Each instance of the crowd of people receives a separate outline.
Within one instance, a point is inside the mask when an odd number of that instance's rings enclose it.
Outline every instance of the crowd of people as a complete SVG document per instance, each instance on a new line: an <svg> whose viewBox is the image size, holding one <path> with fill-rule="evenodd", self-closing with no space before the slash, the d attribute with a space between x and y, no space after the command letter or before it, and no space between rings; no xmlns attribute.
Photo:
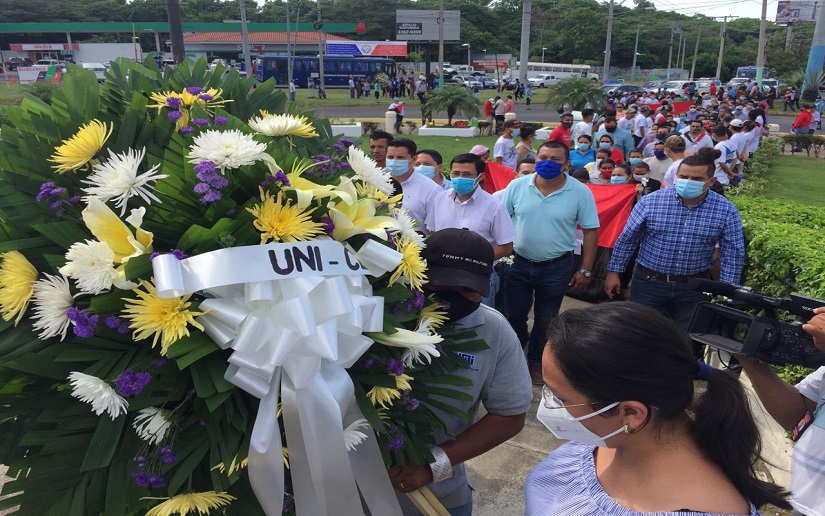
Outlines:
<svg viewBox="0 0 825 516"><path fill-rule="evenodd" d="M652 99L646 94L613 99L601 117L586 108L579 123L566 111L546 142L536 143L536 129L512 119L503 121L493 150L481 144L451 158L378 130L371 135L369 149L378 166L388 170L407 210L425 235L429 282L424 289L444 301L451 320L483 337L491 349L465 355L470 366L458 373L474 381L470 400L454 403L470 420L448 416L431 466L395 466L389 473L396 490L407 493L427 485L453 515L472 514L472 495L462 463L500 444L522 430L532 396L531 383L543 389L537 417L557 438L571 440L537 466L526 481L527 515L754 514L766 502L808 516L825 515L824 419L816 410L825 404L825 368L821 368L797 388L781 381L768 366L744 356L728 370L714 369L702 361L703 350L689 340L686 330L695 307L709 296L688 287L689 279L700 278L740 284L746 248L738 210L724 195L747 173L749 157L757 150L769 116L759 94L730 97L726 92L708 102L699 96L684 113L674 113L674 98ZM759 454L759 434L738 377L740 367L754 377L754 386L770 412L787 429L806 416L819 426L796 444L791 493L756 477L753 465ZM604 293L614 301L559 314L566 292L587 287L591 281L599 238L600 220L592 188L633 185L633 210L614 246L604 281ZM490 193L482 187L488 162L512 168L513 179L505 189ZM825 350L825 310L820 310L805 328ZM480 403L485 405L486 415L475 421ZM405 515L417 512L405 505Z"/></svg>

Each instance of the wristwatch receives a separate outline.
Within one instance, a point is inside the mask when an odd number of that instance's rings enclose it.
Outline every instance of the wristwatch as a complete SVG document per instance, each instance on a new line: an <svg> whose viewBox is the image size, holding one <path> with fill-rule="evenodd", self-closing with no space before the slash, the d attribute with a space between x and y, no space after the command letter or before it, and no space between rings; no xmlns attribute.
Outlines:
<svg viewBox="0 0 825 516"><path fill-rule="evenodd" d="M584 276L588 278L590 278L592 275L591 271L586 270L586 269L583 268L578 270L578 272L582 274Z"/></svg>

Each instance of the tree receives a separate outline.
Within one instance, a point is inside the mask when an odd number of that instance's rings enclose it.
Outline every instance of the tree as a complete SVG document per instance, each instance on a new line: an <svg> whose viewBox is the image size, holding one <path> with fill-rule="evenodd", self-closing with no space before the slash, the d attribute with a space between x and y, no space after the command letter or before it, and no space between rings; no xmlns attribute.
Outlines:
<svg viewBox="0 0 825 516"><path fill-rule="evenodd" d="M464 114L467 118L479 115L478 102L466 87L452 85L439 87L430 94L426 103L422 107L423 114L427 117L432 117L433 114L439 112L446 112L448 119L448 126L452 126L452 119L458 113Z"/></svg>
<svg viewBox="0 0 825 516"><path fill-rule="evenodd" d="M586 78L573 77L568 79L563 80L548 88L548 96L545 104L552 107L557 107L562 106L566 103L574 110L581 110L588 107L595 109L600 109L605 103L606 95L604 91L600 89L598 83Z"/></svg>

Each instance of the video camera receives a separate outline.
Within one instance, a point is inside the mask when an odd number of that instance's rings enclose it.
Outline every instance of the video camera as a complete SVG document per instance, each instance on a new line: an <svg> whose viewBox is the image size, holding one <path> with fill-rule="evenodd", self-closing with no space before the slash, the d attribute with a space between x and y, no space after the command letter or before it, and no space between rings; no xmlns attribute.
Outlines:
<svg viewBox="0 0 825 516"><path fill-rule="evenodd" d="M731 302L723 304L704 302L699 304L695 310L687 332L696 341L726 352L747 354L774 365L796 365L813 368L825 365L825 353L815 347L812 336L802 330L802 325L812 318L814 309L825 305L825 301L796 295L786 298L768 297L748 288L706 279L691 279L687 285L692 289L729 298ZM793 322L781 321L776 310L786 310L797 317ZM744 310L764 311L764 316L757 316Z"/></svg>

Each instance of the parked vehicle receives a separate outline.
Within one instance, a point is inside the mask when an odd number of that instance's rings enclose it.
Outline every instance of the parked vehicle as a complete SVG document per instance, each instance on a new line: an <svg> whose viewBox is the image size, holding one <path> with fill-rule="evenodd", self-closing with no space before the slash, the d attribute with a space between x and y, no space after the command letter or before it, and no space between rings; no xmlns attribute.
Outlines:
<svg viewBox="0 0 825 516"><path fill-rule="evenodd" d="M728 87L732 87L736 88L740 85L745 84L750 80L748 77L735 77L730 80L727 84Z"/></svg>
<svg viewBox="0 0 825 516"><path fill-rule="evenodd" d="M498 87L498 81L486 77L482 77L478 79L481 83L483 89L497 89Z"/></svg>
<svg viewBox="0 0 825 516"><path fill-rule="evenodd" d="M702 94L709 93L710 88L711 84L715 84L717 88L722 88L722 82L716 79L699 79L696 83L696 91Z"/></svg>
<svg viewBox="0 0 825 516"><path fill-rule="evenodd" d="M101 63L81 63L82 68L93 72L100 83L104 82L105 78L106 67Z"/></svg>
<svg viewBox="0 0 825 516"><path fill-rule="evenodd" d="M663 83L663 81L647 81L641 85L641 88L649 93L653 93L657 92Z"/></svg>
<svg viewBox="0 0 825 516"><path fill-rule="evenodd" d="M697 83L692 81L674 80L665 82L660 86L662 90L665 90L669 92L674 92L681 93L686 87L690 87L691 85L695 88L697 87Z"/></svg>
<svg viewBox="0 0 825 516"><path fill-rule="evenodd" d="M533 77L529 78L528 81L532 87L536 87L541 88L548 87L557 84L561 79L554 74L538 74Z"/></svg>
<svg viewBox="0 0 825 516"><path fill-rule="evenodd" d="M612 84L608 85L601 86L601 88L604 92L611 96L620 95L626 93L635 93L644 91L642 87L636 85L628 84Z"/></svg>
<svg viewBox="0 0 825 516"><path fill-rule="evenodd" d="M5 62L5 66L8 71L13 71L20 67L25 67L32 66L33 63L31 59L22 57L11 57Z"/></svg>

